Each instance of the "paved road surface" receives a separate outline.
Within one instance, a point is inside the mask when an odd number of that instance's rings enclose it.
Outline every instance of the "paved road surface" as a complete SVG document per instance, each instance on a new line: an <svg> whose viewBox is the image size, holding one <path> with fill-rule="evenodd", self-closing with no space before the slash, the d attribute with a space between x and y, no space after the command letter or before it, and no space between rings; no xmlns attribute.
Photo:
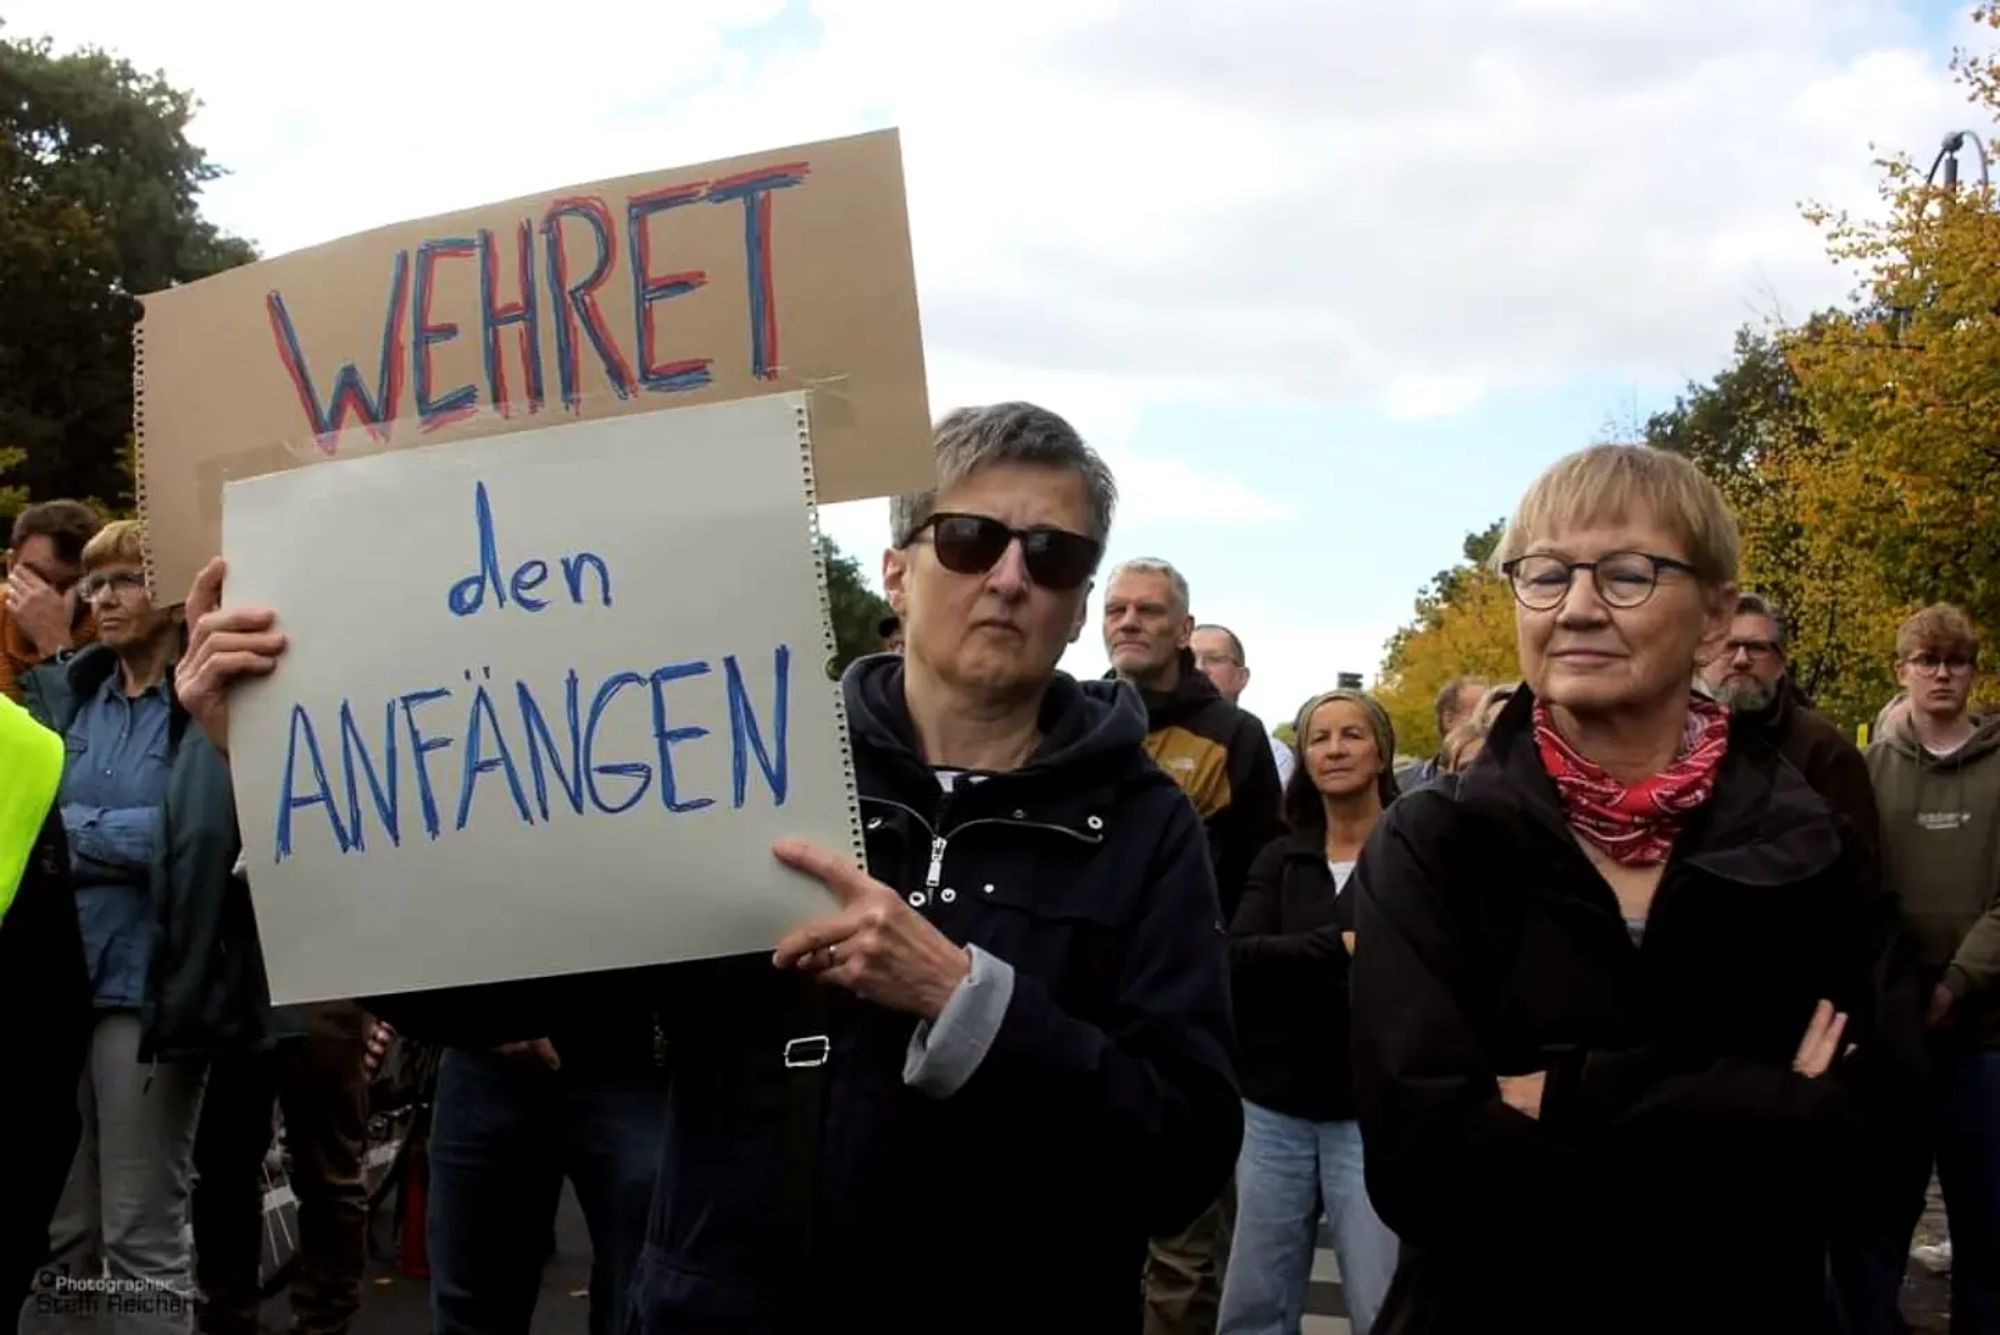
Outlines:
<svg viewBox="0 0 2000 1335"><path fill-rule="evenodd" d="M572 1192L565 1186L557 1218L555 1254L545 1270L530 1335L586 1335L588 1328L588 1302L585 1296L591 1252L583 1217ZM393 1264L372 1259L360 1317L352 1328L353 1335L421 1335L429 1330L427 1281L403 1277ZM288 1329L289 1313L281 1297L265 1307L262 1325L270 1335L283 1335Z"/></svg>
<svg viewBox="0 0 2000 1335"><path fill-rule="evenodd" d="M565 1189L557 1225L557 1250L545 1273L532 1329L534 1335L586 1335L588 1302L581 1294L587 1283L590 1248L582 1217L572 1195ZM401 1277L391 1264L373 1264L361 1315L354 1328L355 1335L420 1335L428 1329L426 1282ZM1324 1234L1314 1259L1313 1284L1301 1335L1348 1335L1350 1328L1340 1294L1337 1266ZM1913 1263L1905 1286L1904 1307L1913 1335L1943 1335L1947 1328L1948 1281ZM266 1306L264 1328L275 1335L286 1331L288 1316L281 1298ZM1942 1236L1942 1221L1934 1201L1920 1234L1926 1241ZM1754 1234L1737 1238L1743 1265L1754 1271L1756 1246Z"/></svg>

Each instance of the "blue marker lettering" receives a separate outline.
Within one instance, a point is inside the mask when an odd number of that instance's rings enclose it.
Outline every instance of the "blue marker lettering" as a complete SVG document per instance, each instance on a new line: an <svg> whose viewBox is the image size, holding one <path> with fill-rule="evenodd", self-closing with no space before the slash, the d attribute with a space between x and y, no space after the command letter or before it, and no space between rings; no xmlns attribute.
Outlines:
<svg viewBox="0 0 2000 1335"><path fill-rule="evenodd" d="M425 430L470 414L477 402L477 389L469 383L456 387L434 401L431 394L433 369L431 347L458 338L459 326L453 322L434 322L430 316L437 262L444 258L473 258L476 244L470 238L448 238L424 241L417 247L411 297L412 345L416 407Z"/></svg>
<svg viewBox="0 0 2000 1335"><path fill-rule="evenodd" d="M293 704L287 741L284 777L279 798L275 836L275 861L282 863L292 852L292 816L295 811L314 805L324 806L337 846L345 854L351 846L332 795L321 753L311 721L303 705ZM303 734L315 784L311 793L298 797L294 783L298 743Z"/></svg>
<svg viewBox="0 0 2000 1335"><path fill-rule="evenodd" d="M530 591L541 586L547 579L549 571L546 561L535 559L524 563L514 572L510 582L510 588L515 602L528 612L538 612L547 606L546 599L532 597Z"/></svg>
<svg viewBox="0 0 2000 1335"><path fill-rule="evenodd" d="M733 806L739 810L745 803L747 783L747 757L753 752L778 807L785 804L788 785L788 646L781 644L774 649L774 702L772 711L774 748L767 749L735 656L725 656L724 662L732 735L733 775Z"/></svg>
<svg viewBox="0 0 2000 1335"><path fill-rule="evenodd" d="M709 729L697 725L669 729L664 687L673 681L709 674L710 668L707 662L696 661L661 667L650 676L653 723L658 755L661 804L668 810L678 813L702 809L715 804L711 797L678 801L671 751L673 743L692 740L708 735Z"/></svg>
<svg viewBox="0 0 2000 1335"><path fill-rule="evenodd" d="M385 787L359 731L349 702L343 698L339 712L342 764L346 777L348 822L354 850L365 851L365 837L357 781L357 771L365 775L376 812L388 835L392 847L400 847L397 751L394 701L386 706L383 738Z"/></svg>
<svg viewBox="0 0 2000 1335"><path fill-rule="evenodd" d="M602 606L612 607L612 591L608 567L602 558L588 551L561 558L561 566L573 602L579 604L583 603L582 574L586 566L593 566L597 572Z"/></svg>
<svg viewBox="0 0 2000 1335"><path fill-rule="evenodd" d="M498 298L498 262L493 233L482 228L477 234L479 261L483 358L489 398L503 418L511 415L511 401L500 348L502 330L513 325L522 326L520 350L527 381L529 413L540 412L544 402L544 385L539 334L538 287L533 271L532 222L523 219L518 228L518 284L521 297L517 303L502 303Z"/></svg>
<svg viewBox="0 0 2000 1335"><path fill-rule="evenodd" d="M478 776L497 769L504 770L517 811L524 822L532 826L533 822L518 775L488 691L483 683L476 686L468 716L463 761L461 791L455 826L459 830L466 829ZM498 756L488 759L483 753L483 743L490 726Z"/></svg>
<svg viewBox="0 0 2000 1335"><path fill-rule="evenodd" d="M646 678L634 672L623 672L606 679L597 691L590 709L584 742L585 777L591 800L605 814L618 814L638 804L651 784L652 772L650 766L635 762L598 765L594 758L599 725L605 711L618 692L628 686L644 686ZM606 803L598 791L597 778L601 775L636 778L639 784L626 800L615 806Z"/></svg>
<svg viewBox="0 0 2000 1335"><path fill-rule="evenodd" d="M565 772L542 712L525 682L517 682L517 698L527 739L531 771L541 817L546 823L550 812L543 758L544 749L548 755L548 763L575 813L583 814L585 778L582 756L582 734L579 724L578 673L572 669L566 676L565 702L570 746L569 769Z"/></svg>
<svg viewBox="0 0 2000 1335"><path fill-rule="evenodd" d="M412 744L422 812L427 836L434 841L439 835L439 818L434 793L425 758L428 753L446 748L453 742L450 737L426 738L421 732L413 715L415 709L425 704L450 697L449 689L438 688L407 693L399 701Z"/></svg>
<svg viewBox="0 0 2000 1335"><path fill-rule="evenodd" d="M497 540L486 484L476 482L474 502L479 568L476 574L465 577L452 585L448 595L448 605L454 616L465 617L478 612L483 606L486 588L490 580L498 605L505 607L506 593L499 567Z"/></svg>

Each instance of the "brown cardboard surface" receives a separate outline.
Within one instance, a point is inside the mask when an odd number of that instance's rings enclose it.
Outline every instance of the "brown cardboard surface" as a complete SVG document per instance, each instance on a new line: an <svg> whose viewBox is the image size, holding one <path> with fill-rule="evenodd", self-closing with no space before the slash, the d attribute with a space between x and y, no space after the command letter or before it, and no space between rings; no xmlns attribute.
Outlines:
<svg viewBox="0 0 2000 1335"><path fill-rule="evenodd" d="M898 135L892 130L559 190L363 233L146 296L135 358L140 494L157 597L178 603L202 563L219 549L220 483L315 462L675 406L803 390L815 394L814 460L821 502L888 494L930 485L934 470ZM335 550L366 545L366 533L312 536Z"/></svg>

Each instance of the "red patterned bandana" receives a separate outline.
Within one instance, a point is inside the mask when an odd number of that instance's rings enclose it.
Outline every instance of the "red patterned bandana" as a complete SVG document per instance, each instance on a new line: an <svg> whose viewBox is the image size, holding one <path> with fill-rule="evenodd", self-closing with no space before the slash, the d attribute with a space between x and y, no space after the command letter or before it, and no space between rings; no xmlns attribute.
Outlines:
<svg viewBox="0 0 2000 1335"><path fill-rule="evenodd" d="M1542 764L1555 783L1572 829L1623 866L1650 866L1664 862L1686 820L1711 794L1719 765L1727 750L1729 713L1721 704L1697 697L1691 699L1687 726L1680 749L1667 770L1632 785L1624 784L1576 751L1556 730L1543 703L1534 705L1534 732Z"/></svg>

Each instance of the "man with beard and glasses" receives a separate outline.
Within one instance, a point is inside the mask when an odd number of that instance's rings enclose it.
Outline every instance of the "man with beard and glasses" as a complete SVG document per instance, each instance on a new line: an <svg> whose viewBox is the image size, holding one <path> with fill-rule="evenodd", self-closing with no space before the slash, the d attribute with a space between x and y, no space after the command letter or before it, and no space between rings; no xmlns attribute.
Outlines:
<svg viewBox="0 0 2000 1335"><path fill-rule="evenodd" d="M1813 709L1792 678L1788 656L1790 627L1780 608L1758 594L1746 593L1739 600L1723 650L1701 673L1706 691L1736 714L1754 721L1770 744L1804 776L1810 786L1850 825L1871 862L1878 842L1878 820L1874 793L1864 756L1843 732Z"/></svg>

